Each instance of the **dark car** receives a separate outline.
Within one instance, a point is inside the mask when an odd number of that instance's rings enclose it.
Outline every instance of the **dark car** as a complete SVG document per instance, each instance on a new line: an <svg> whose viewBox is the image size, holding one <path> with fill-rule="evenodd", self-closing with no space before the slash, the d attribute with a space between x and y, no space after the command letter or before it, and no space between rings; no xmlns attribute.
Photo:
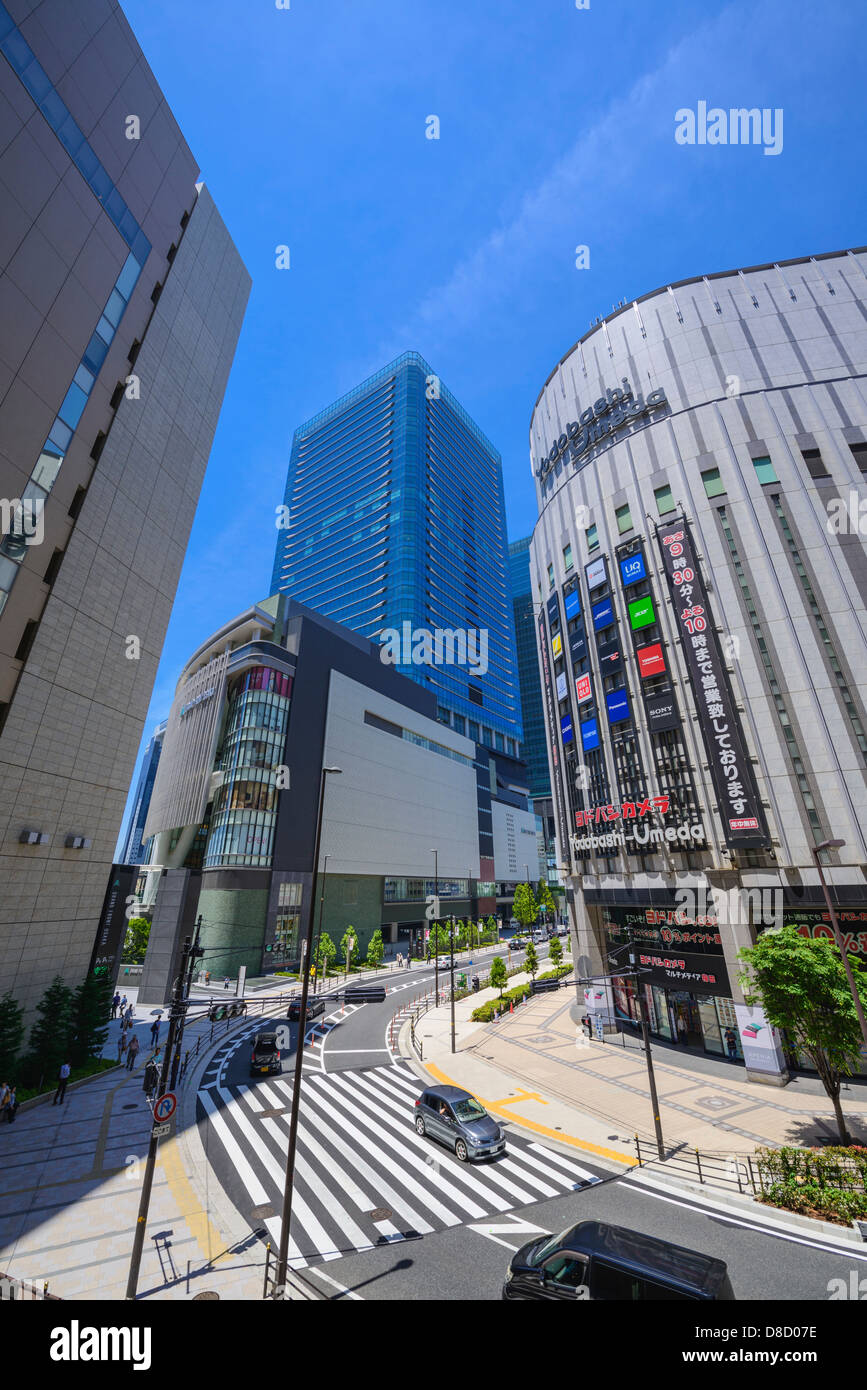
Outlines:
<svg viewBox="0 0 867 1390"><path fill-rule="evenodd" d="M605 1301L701 1301L730 1300L734 1298L724 1261L630 1229L595 1221L584 1221L559 1235L531 1241L520 1248L511 1259L502 1292L503 1299L574 1301L594 1300Z"/></svg>
<svg viewBox="0 0 867 1390"><path fill-rule="evenodd" d="M504 1130L469 1092L450 1084L427 1088L415 1101L415 1126L419 1136L429 1135L451 1148L462 1162L503 1152L505 1148Z"/></svg>
<svg viewBox="0 0 867 1390"><path fill-rule="evenodd" d="M309 1021L325 1012L325 1001L321 998L310 994L307 1001L305 1020ZM288 1012L289 1021L300 1021L302 1016L300 998L291 1002Z"/></svg>
<svg viewBox="0 0 867 1390"><path fill-rule="evenodd" d="M276 1033L257 1033L254 1038L251 1056L250 1069L251 1075L281 1073L282 1069L281 1054Z"/></svg>

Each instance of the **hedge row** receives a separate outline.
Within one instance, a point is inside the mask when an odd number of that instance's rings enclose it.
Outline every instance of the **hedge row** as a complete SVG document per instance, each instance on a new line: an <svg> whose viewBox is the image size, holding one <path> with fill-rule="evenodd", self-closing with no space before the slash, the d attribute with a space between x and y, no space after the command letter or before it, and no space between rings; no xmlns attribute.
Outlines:
<svg viewBox="0 0 867 1390"><path fill-rule="evenodd" d="M759 1200L766 1204L816 1218L846 1225L857 1219L867 1219L867 1193L824 1187L811 1181L800 1185L778 1182L765 1189Z"/></svg>
<svg viewBox="0 0 867 1390"><path fill-rule="evenodd" d="M518 1004L528 997L532 991L532 985L529 981L504 992L501 998L486 1002L474 1010L471 1016L471 1021L482 1022L489 1022L498 1017L509 1010L510 1003ZM572 973L574 967L570 964L561 966L554 970L542 974L536 977L540 980L559 978ZM518 971L510 973L521 973Z"/></svg>
<svg viewBox="0 0 867 1390"><path fill-rule="evenodd" d="M763 1188L782 1184L796 1189L807 1186L820 1190L829 1189L867 1193L867 1148L858 1146L817 1149L789 1147L777 1149L759 1148L755 1151L760 1182Z"/></svg>

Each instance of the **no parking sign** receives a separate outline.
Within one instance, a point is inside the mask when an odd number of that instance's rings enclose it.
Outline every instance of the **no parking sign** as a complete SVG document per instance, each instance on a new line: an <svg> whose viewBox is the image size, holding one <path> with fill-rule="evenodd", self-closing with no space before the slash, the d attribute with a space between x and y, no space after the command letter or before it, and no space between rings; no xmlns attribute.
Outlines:
<svg viewBox="0 0 867 1390"><path fill-rule="evenodd" d="M167 1092L157 1099L153 1108L153 1113L154 1119L157 1124L163 1124L167 1122L171 1119L175 1112L177 1104L177 1096L173 1093Z"/></svg>

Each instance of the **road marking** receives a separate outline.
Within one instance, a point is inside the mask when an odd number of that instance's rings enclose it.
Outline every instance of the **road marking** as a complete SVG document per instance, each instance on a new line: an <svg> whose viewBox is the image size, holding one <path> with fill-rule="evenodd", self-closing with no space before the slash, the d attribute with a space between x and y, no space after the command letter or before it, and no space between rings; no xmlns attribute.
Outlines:
<svg viewBox="0 0 867 1390"><path fill-rule="evenodd" d="M494 1225L483 1223L469 1225L468 1229L472 1230L488 1239L513 1251L521 1248L501 1238L501 1234L508 1234L513 1235L538 1233L542 1235L550 1234L546 1229L526 1221L516 1219L508 1222L499 1222Z"/></svg>
<svg viewBox="0 0 867 1390"><path fill-rule="evenodd" d="M512 1098L499 1099L490 1103L502 1107L520 1104L527 1100L532 1100L545 1105L550 1103L536 1092L530 1092L518 1087L518 1095Z"/></svg>
<svg viewBox="0 0 867 1390"><path fill-rule="evenodd" d="M389 1053L389 1048L330 1048L328 1054L330 1056L340 1053L347 1054L358 1054L365 1055L373 1053Z"/></svg>
<svg viewBox="0 0 867 1390"><path fill-rule="evenodd" d="M521 1116L520 1123L522 1127L561 1143L587 1151L632 1168L638 1166L635 1157L548 1127ZM434 1063L423 1064L429 1074L436 1080L443 1084L456 1085L460 1084L444 1073ZM495 1112L501 1112L501 1107L495 1102L487 1101L480 1097L476 1097L486 1108ZM506 1118L516 1123L516 1117L511 1112L506 1111Z"/></svg>
<svg viewBox="0 0 867 1390"><path fill-rule="evenodd" d="M360 1301L364 1301L361 1295L345 1287L329 1276L319 1267L317 1266L314 1272L315 1277L331 1285L341 1293L350 1299Z"/></svg>

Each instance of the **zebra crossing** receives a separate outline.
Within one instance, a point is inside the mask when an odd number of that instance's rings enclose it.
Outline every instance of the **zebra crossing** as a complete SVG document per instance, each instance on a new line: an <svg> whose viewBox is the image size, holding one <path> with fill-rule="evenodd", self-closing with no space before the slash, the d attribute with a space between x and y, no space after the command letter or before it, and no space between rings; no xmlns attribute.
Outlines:
<svg viewBox="0 0 867 1390"><path fill-rule="evenodd" d="M412 1105L420 1090L419 1079L403 1064L358 1071L329 1073L311 1070L305 1078L298 1131L289 1258L295 1269L389 1244L403 1242L565 1194L600 1180L568 1156L510 1132L505 1156L482 1164L461 1164L449 1150L414 1132ZM248 1085L225 1085L218 1073L201 1084L199 1106L222 1150L222 1163L211 1144L210 1156L232 1199L253 1225L265 1227L272 1242L278 1243L292 1090L289 1078L274 1077Z"/></svg>
<svg viewBox="0 0 867 1390"><path fill-rule="evenodd" d="M235 1032L212 1056L200 1082L200 1087L207 1087L218 1081L224 1085L229 1063L239 1049L249 1047L254 1034L288 1025L284 1018L265 1016L250 1021L249 1025ZM305 1031L303 1068L305 1072L313 1070L324 1070L323 1045L328 1035L342 1020L364 1006L359 1004L348 1004L342 1011L339 1007L331 1014L321 1016L309 1024Z"/></svg>

